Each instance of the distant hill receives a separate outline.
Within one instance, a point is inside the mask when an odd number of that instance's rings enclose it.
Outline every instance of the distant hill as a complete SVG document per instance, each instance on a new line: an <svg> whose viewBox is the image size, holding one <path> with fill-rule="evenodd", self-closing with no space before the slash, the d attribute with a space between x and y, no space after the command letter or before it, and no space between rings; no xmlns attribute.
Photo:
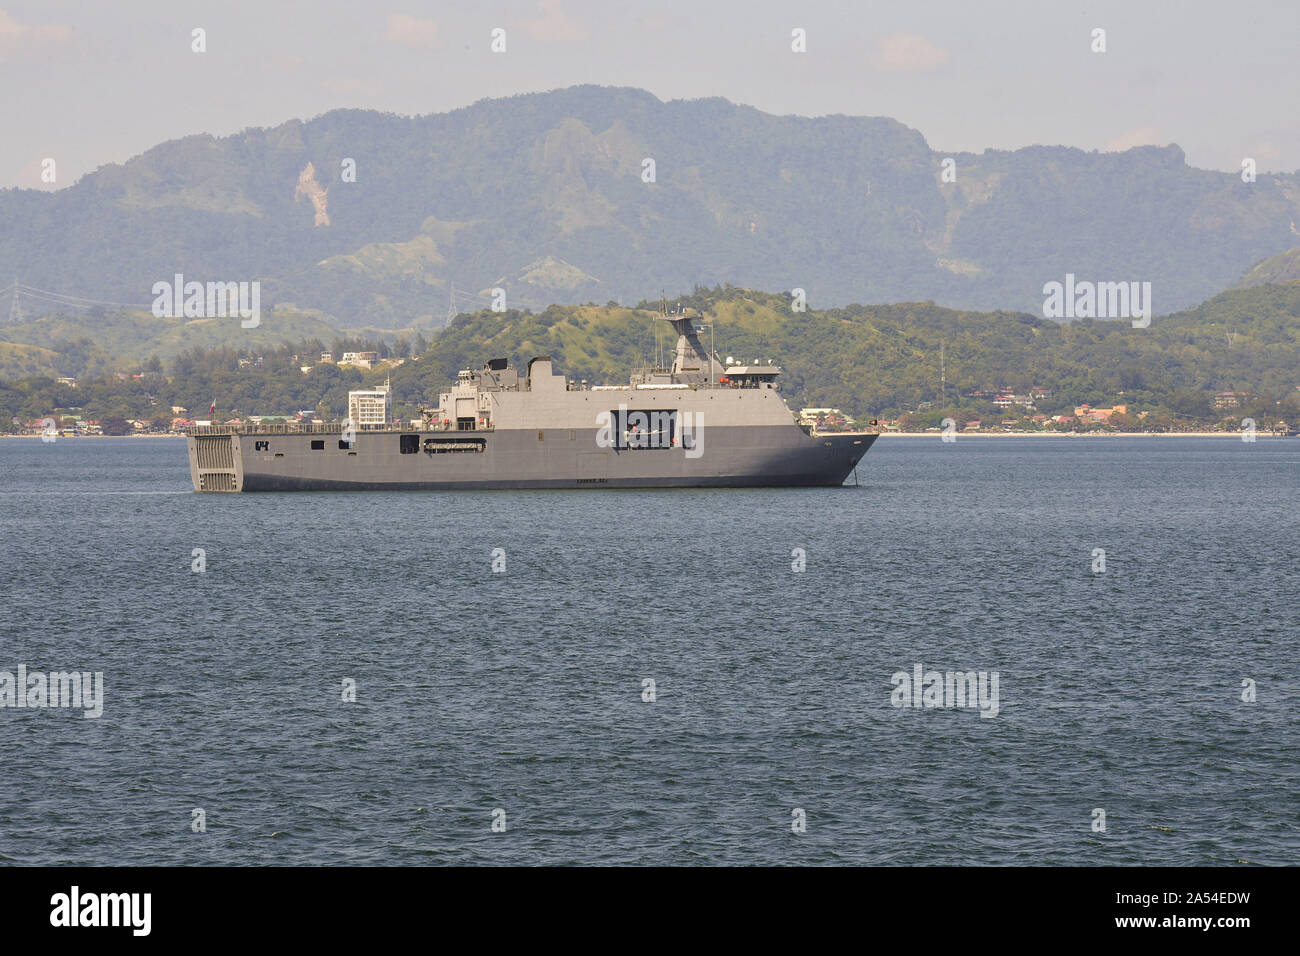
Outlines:
<svg viewBox="0 0 1300 956"><path fill-rule="evenodd" d="M59 367L60 356L52 350L28 345L0 342L0 381L38 376L53 378L61 374Z"/></svg>
<svg viewBox="0 0 1300 956"><path fill-rule="evenodd" d="M962 395L1005 387L1024 393L1036 386L1052 390L1053 398L1039 402L1040 410L1067 411L1077 403L1107 404L1116 400L1149 406L1185 403L1189 414L1211 411L1199 405L1212 392L1241 390L1300 400L1300 285L1269 285L1223 293L1191 310L1153 319L1150 328L1134 329L1129 322L1085 320L1063 325L1027 313L956 311L923 302L792 312L787 296L730 288L706 290L674 300L699 308L712 317L716 347L723 358L774 360L783 367L782 388L794 406L838 406L859 415L894 415L927 401L940 407L940 346L945 354L949 406L979 406ZM433 394L462 368L480 367L489 357L504 356L522 362L535 355L550 354L569 378L625 383L630 367L649 363L656 351L651 313L627 308L554 306L538 314L482 312L458 317L436 340L418 363L408 363L392 374L396 397L413 405Z"/></svg>
<svg viewBox="0 0 1300 956"><path fill-rule="evenodd" d="M1231 287L1233 288L1247 288L1259 285L1300 281L1300 246L1264 260L1256 264Z"/></svg>
<svg viewBox="0 0 1300 956"><path fill-rule="evenodd" d="M164 362L195 348L267 348L278 344L315 339L327 342L337 336L337 331L317 317L279 308L271 314L264 311L258 328L243 329L238 318L192 319L158 318L147 312L118 311L82 316L56 315L20 323L0 324L0 380L19 378L34 374L87 376L115 369L136 370L147 357L155 356Z"/></svg>
<svg viewBox="0 0 1300 956"><path fill-rule="evenodd" d="M916 409L937 422L945 413L972 418L1003 416L991 401L994 389L1049 391L1035 402L1041 414L1069 414L1077 403L1119 404L1190 422L1253 414L1259 421L1300 420L1300 282L1227 291L1192 309L1153 319L1149 328L1134 329L1129 322L1085 320L1063 325L1026 313L952 310L926 302L794 312L788 295L719 286L672 300L701 309L711 318L718 353L748 362L773 360L783 368L781 387L791 406L834 406L861 417L893 417ZM391 376L398 407L407 415L436 396L464 368L480 368L487 359L504 355L521 364L534 355L550 354L568 377L593 383L626 383L630 368L651 363L656 353L653 302L638 307L555 305L539 312L485 310L459 316L411 361L373 372L297 360L306 343L273 345L274 324L261 345L231 333L223 345L185 352L165 363L137 360L142 378L84 375L77 389L57 388L47 375L0 383L0 423L15 415L27 421L60 406L80 406L88 413L150 418L173 405L202 409L215 395L226 413L273 415L318 406L335 415L344 415L348 389ZM1242 392L1255 404L1216 413L1213 394ZM940 385L940 348L946 359L947 392ZM160 343L171 330L164 329L141 341ZM299 364L315 364L308 374L300 373Z"/></svg>
<svg viewBox="0 0 1300 956"><path fill-rule="evenodd" d="M399 329L442 325L448 313L486 306L489 289L503 287L510 307L637 300L696 284L806 290L814 308L868 302L931 300L954 308L1041 310L1043 284L1071 273L1082 279L1151 281L1157 314L1186 308L1222 290L1254 263L1294 246L1300 213L1300 177L1264 174L1248 185L1236 175L1188 168L1177 145L1106 154L1052 146L949 156L930 149L921 133L888 118L775 116L719 99L663 102L641 90L585 86L487 101L447 113L414 118L350 109L217 139L203 134L166 142L121 165L108 165L57 192L0 191L0 279L94 299L148 305L152 284L179 272L195 280L261 280L263 305L318 313L333 327ZM944 158L954 159L956 182L940 181Z"/></svg>

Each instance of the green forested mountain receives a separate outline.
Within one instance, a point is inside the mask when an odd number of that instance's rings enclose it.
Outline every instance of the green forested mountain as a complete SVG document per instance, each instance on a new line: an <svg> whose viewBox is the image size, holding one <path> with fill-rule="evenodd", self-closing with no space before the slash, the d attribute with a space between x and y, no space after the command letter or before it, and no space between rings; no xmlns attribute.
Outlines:
<svg viewBox="0 0 1300 956"><path fill-rule="evenodd" d="M675 300L709 314L718 353L745 361L774 359L783 368L782 387L791 406L835 406L861 418L893 418L931 403L920 418L1000 416L989 400L994 389L1050 391L1035 403L1042 414L1070 413L1076 404L1129 405L1130 416L1146 410L1161 421L1207 422L1253 413L1260 422L1300 418L1300 282L1230 290L1192 309L1153 319L1149 328L1134 329L1129 322L1084 320L1062 325L1028 313L959 311L923 302L794 312L788 295L714 286ZM612 305L552 306L540 312L486 310L460 316L428 343L412 338L393 343L315 339L297 344L261 347L251 342L183 352L170 361L140 362L141 378L84 379L76 390L55 384L50 378L29 378L0 385L0 416L30 419L58 408L81 407L85 414L148 418L174 404L202 412L214 398L223 415L282 414L323 406L328 415L344 415L347 390L391 375L399 410L405 416L455 378L456 372L501 355L522 363L534 355L549 354L569 377L597 383L625 383L630 369L652 361L656 349L652 302L636 309ZM369 372L318 364L304 375L298 365L313 364L323 347L378 350L398 358L416 356L394 368ZM1212 400L1217 392L1241 393L1241 406L1217 413ZM940 383L941 347L947 378L946 402Z"/></svg>
<svg viewBox="0 0 1300 956"><path fill-rule="evenodd" d="M1209 401L1215 391L1243 391L1283 399L1300 392L1300 283L1228 291L1191 310L1154 319L1148 329L1134 329L1129 322L1085 320L1063 325L1024 313L955 311L924 302L792 312L788 296L727 288L704 290L678 300L713 315L717 351L723 356L775 361L784 368L783 388L792 403L808 406L838 406L859 415L893 417L926 401L941 406L940 363L941 342L946 368L948 408L981 411L984 404L961 400L961 395L1004 388L1027 393L1033 386L1052 390L1052 397L1037 404L1047 414L1070 410L1079 403L1164 407L1198 418L1213 418ZM620 308L554 306L539 314L482 312L457 318L420 361L393 374L399 396L411 400L495 354L521 359L549 353L571 377L615 382L626 378L626 370L655 354L649 313Z"/></svg>
<svg viewBox="0 0 1300 956"><path fill-rule="evenodd" d="M1231 287L1235 288L1244 288L1259 285L1300 281L1300 245L1264 260L1256 264Z"/></svg>
<svg viewBox="0 0 1300 956"><path fill-rule="evenodd" d="M259 327L244 330L238 318L187 319L179 318L159 318L143 311L119 311L77 315L64 312L22 323L0 325L0 380L24 377L27 362L40 361L47 374L91 378L116 370L137 371L143 359L152 356L167 360L197 348L267 349L277 345L311 339L331 340L339 333L318 317L285 309L261 315Z"/></svg>
<svg viewBox="0 0 1300 956"><path fill-rule="evenodd" d="M512 308L615 299L623 303L696 284L807 290L811 305L930 300L953 307L1039 311L1043 284L1069 274L1095 281L1151 281L1157 314L1186 308L1225 287L1252 264L1294 246L1300 213L1300 177L1268 174L1246 184L1237 175L1189 168L1178 146L1102 153L1048 146L950 156L931 150L920 132L886 118L773 116L719 99L663 102L641 90L586 86L481 102L449 113L414 118L349 109L218 139L200 134L160 145L121 165L110 165L57 192L0 191L0 281L115 302L148 304L153 284L179 274L202 281L261 280L263 305L318 313L337 328L440 326L453 300L461 311L479 301L451 295L502 287ZM956 181L942 181L943 160L951 158Z"/></svg>

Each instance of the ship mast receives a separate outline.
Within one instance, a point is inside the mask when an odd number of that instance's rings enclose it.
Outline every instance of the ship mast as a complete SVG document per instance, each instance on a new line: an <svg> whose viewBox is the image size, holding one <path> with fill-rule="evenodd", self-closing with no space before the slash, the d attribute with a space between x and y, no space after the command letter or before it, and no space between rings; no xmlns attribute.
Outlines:
<svg viewBox="0 0 1300 956"><path fill-rule="evenodd" d="M655 332L655 368L663 368L663 359L660 344L660 332L659 323L652 322ZM665 292L661 288L661 301L660 318L666 317L667 313L666 298Z"/></svg>
<svg viewBox="0 0 1300 956"><path fill-rule="evenodd" d="M946 375L945 352L945 344L943 339L941 339L941 410L946 412Z"/></svg>

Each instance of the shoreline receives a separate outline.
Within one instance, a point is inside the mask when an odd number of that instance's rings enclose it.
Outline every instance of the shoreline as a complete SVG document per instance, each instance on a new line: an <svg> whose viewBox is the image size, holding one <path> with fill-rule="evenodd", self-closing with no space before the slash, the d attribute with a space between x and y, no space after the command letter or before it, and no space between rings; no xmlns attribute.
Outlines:
<svg viewBox="0 0 1300 956"><path fill-rule="evenodd" d="M183 439L187 436L176 434L132 434L130 435L111 436L103 435L71 435L67 436L61 435L57 436L56 440L73 439L77 440L88 439L96 440L101 439L121 439L126 438L149 439L158 439L175 438ZM42 439L42 435L24 435L2 434L0 438L17 439Z"/></svg>
<svg viewBox="0 0 1300 956"><path fill-rule="evenodd" d="M1056 438L1079 439L1119 438L1214 438L1242 440L1242 432L1208 431L1168 432L1010 432L972 431L954 433L953 438ZM881 432L879 437L928 438L943 437L939 431L925 432ZM1283 438L1287 437L1257 430L1256 438Z"/></svg>
<svg viewBox="0 0 1300 956"><path fill-rule="evenodd" d="M1055 438L1078 439L1125 438L1213 438L1241 440L1242 432L1205 431L1171 432L1013 432L972 431L954 433L952 438ZM184 439L188 436L177 434L134 434L117 436L93 435L58 436L57 440L146 439ZM881 431L878 437L917 438L942 438L942 433L937 431L913 432ZM42 439L41 435L24 435L0 434L0 439ZM1257 438L1284 438L1289 436L1257 431Z"/></svg>

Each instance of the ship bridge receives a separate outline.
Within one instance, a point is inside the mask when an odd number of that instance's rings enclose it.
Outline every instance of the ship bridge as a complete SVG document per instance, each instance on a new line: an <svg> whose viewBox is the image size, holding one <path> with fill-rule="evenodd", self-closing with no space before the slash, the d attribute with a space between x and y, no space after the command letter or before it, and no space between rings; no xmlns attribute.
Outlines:
<svg viewBox="0 0 1300 956"><path fill-rule="evenodd" d="M773 387L776 377L782 373L780 367L773 365L730 365L725 369L725 373L719 380L719 384L739 388L766 388Z"/></svg>

